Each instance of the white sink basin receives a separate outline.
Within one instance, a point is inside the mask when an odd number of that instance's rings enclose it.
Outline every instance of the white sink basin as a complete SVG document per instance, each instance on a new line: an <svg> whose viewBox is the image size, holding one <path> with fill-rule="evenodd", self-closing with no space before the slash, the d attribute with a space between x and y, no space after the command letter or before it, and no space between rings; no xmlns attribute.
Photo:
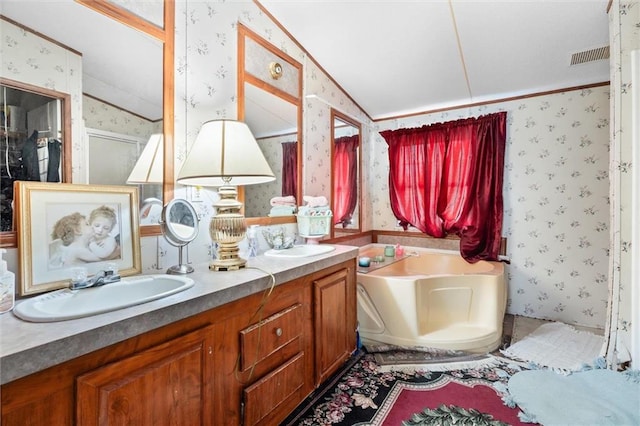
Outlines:
<svg viewBox="0 0 640 426"><path fill-rule="evenodd" d="M294 258L307 257L327 253L336 250L334 246L323 244L318 244L316 245L298 245L288 249L278 250L272 249L265 252L265 256L277 257L286 258Z"/></svg>
<svg viewBox="0 0 640 426"><path fill-rule="evenodd" d="M16 316L26 321L39 322L52 322L80 318L116 310L148 302L169 296L191 288L195 284L192 279L180 276L159 274L124 278L120 281L99 287L76 290L62 289L28 299L15 305L14 312Z"/></svg>

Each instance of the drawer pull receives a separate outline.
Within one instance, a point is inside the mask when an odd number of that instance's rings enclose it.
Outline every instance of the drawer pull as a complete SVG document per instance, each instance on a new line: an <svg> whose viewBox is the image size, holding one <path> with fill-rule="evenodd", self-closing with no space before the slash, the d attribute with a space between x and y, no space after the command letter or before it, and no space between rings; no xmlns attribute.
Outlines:
<svg viewBox="0 0 640 426"><path fill-rule="evenodd" d="M277 328L275 331L276 336L280 337L281 335L282 337L283 332L282 328Z"/></svg>

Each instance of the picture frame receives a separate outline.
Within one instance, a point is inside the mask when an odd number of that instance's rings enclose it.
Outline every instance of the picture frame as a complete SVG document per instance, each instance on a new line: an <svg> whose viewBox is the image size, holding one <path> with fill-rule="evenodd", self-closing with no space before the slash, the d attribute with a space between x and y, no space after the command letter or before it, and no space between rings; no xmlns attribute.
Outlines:
<svg viewBox="0 0 640 426"><path fill-rule="evenodd" d="M141 273L141 263L138 209L138 188L134 186L91 185L54 183L31 181L16 181L14 186L16 228L18 236L18 251L21 277L20 295L29 295L67 287L77 267L85 268L88 276L108 268L116 267L121 277Z"/></svg>

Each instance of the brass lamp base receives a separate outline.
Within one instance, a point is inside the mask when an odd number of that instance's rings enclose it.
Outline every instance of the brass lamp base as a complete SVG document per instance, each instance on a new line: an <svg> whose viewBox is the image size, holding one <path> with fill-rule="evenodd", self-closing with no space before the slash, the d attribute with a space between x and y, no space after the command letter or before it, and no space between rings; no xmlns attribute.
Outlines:
<svg viewBox="0 0 640 426"><path fill-rule="evenodd" d="M239 249L237 243L228 244L224 243L219 243L218 258L211 261L208 269L215 271L221 271L238 270L245 267L246 263L246 260L238 256Z"/></svg>
<svg viewBox="0 0 640 426"><path fill-rule="evenodd" d="M238 243L244 239L246 232L246 222L244 217L240 212L243 204L236 199L237 191L234 186L222 186L218 191L221 199L212 205L217 209L218 214L211 219L209 230L212 241L217 242L219 247L218 252L218 258L211 261L209 269L213 271L222 271L237 270L245 267L246 260L239 257L239 250Z"/></svg>

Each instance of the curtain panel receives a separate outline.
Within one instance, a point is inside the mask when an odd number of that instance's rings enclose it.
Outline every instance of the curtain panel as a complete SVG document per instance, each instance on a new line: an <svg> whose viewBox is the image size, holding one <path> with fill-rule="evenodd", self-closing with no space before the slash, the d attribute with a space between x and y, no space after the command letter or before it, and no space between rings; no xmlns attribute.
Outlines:
<svg viewBox="0 0 640 426"><path fill-rule="evenodd" d="M384 131L380 133L388 145L390 169L389 176L391 209L405 231L410 225L431 236L440 238L453 234L460 236L460 251L463 258L470 262L481 260L497 260L500 248L503 213L503 198L502 193L505 143L506 139L506 112L425 126L419 128Z"/></svg>
<svg viewBox="0 0 640 426"><path fill-rule="evenodd" d="M297 192L297 142L287 142L282 144L283 155L282 166L282 196L296 196Z"/></svg>
<svg viewBox="0 0 640 426"><path fill-rule="evenodd" d="M334 154L333 165L334 163L333 204L334 224L340 224L344 227L348 226L351 222L352 218L357 202L358 194L358 190L357 186L358 182L358 157L359 135L339 137L334 140Z"/></svg>

